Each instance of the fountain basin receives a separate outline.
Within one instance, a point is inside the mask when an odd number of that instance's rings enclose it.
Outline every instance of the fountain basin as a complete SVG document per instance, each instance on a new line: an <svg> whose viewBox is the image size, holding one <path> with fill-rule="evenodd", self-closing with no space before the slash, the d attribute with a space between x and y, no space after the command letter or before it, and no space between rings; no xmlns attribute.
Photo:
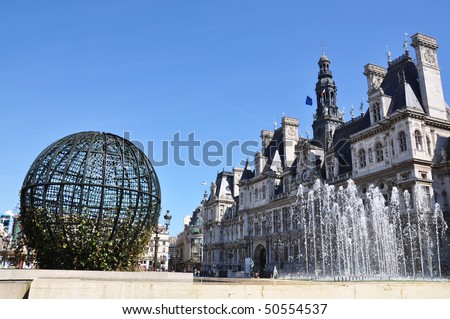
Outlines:
<svg viewBox="0 0 450 319"><path fill-rule="evenodd" d="M1 298L60 299L450 299L450 281L367 281L345 282L319 281L301 280L205 278L194 279L190 273L129 272L68 271L54 270L6 270L0 272L1 284L9 286L8 290L1 288L2 294ZM29 294L11 293L7 291L20 281L29 283ZM18 280L27 276L28 280Z"/></svg>

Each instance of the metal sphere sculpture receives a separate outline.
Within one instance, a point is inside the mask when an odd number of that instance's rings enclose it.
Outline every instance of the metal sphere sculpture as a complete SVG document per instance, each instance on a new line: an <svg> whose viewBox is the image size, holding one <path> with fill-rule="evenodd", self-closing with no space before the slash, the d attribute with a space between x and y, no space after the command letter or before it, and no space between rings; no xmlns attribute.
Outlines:
<svg viewBox="0 0 450 319"><path fill-rule="evenodd" d="M151 229L158 221L160 210L160 189L158 179L152 164L144 153L128 140L113 134L96 132L82 132L67 136L51 144L37 157L26 175L21 192L21 214L20 218L27 245L35 250L38 263L41 268L124 270L133 266L137 261L149 239Z"/></svg>

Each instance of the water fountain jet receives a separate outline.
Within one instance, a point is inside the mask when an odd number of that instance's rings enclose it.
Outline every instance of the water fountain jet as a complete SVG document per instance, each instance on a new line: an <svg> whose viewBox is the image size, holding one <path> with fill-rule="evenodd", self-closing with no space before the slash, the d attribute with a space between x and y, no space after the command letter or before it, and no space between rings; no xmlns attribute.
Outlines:
<svg viewBox="0 0 450 319"><path fill-rule="evenodd" d="M334 186L321 183L318 179L311 190L305 193L303 186L299 187L296 201L291 208L293 213L293 220L297 223L298 235L292 242L298 255L290 259L296 263L296 275L289 274L290 278L350 280L441 278L445 275L443 269L448 269L449 263L448 243L446 234L447 228L442 211L437 203L432 210L430 200L419 186L415 187L412 200L408 190L401 194L394 186L388 203L378 188L371 186L363 197L359 196L357 189L353 181L349 179L347 187L340 187L336 190Z"/></svg>

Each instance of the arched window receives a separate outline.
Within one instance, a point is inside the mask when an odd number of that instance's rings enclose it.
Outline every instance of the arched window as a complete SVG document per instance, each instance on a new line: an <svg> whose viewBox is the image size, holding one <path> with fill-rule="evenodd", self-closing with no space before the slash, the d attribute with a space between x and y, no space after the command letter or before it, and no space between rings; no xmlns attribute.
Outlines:
<svg viewBox="0 0 450 319"><path fill-rule="evenodd" d="M372 109L372 113L373 121L374 123L380 121L381 119L381 107L379 103L377 102L373 104Z"/></svg>
<svg viewBox="0 0 450 319"><path fill-rule="evenodd" d="M422 136L419 130L416 130L414 134L415 135L415 139L416 149L421 151L423 150L422 141Z"/></svg>
<svg viewBox="0 0 450 319"><path fill-rule="evenodd" d="M360 168L362 168L366 167L366 153L364 149L360 149L362 150L359 150L359 163Z"/></svg>
<svg viewBox="0 0 450 319"><path fill-rule="evenodd" d="M375 151L376 161L378 162L382 162L384 160L383 149L382 144L381 143L377 143L375 146Z"/></svg>
<svg viewBox="0 0 450 319"><path fill-rule="evenodd" d="M430 155L432 155L431 148L431 141L429 136L427 134L426 139L426 143L428 155L432 156Z"/></svg>
<svg viewBox="0 0 450 319"><path fill-rule="evenodd" d="M401 131L398 136L399 140L399 143L400 151L403 152L407 150L406 137L406 136L405 132Z"/></svg>

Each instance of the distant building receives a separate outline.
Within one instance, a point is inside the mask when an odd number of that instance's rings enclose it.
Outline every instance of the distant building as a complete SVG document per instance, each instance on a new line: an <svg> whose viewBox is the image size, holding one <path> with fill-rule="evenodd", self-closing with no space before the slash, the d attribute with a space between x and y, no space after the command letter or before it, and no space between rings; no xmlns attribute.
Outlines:
<svg viewBox="0 0 450 319"><path fill-rule="evenodd" d="M168 267L169 265L169 270L175 270L176 268L176 262L177 248L176 246L177 238L176 236L172 236L170 237L169 238L169 262Z"/></svg>
<svg viewBox="0 0 450 319"><path fill-rule="evenodd" d="M153 269L165 271L169 270L169 236L168 229L160 224L158 227L158 233L153 233L151 239L149 243L146 247L145 252L142 258L140 263L141 267L145 270L153 270ZM155 250L157 250L156 261L156 266L155 263Z"/></svg>
<svg viewBox="0 0 450 319"><path fill-rule="evenodd" d="M253 168L247 163L244 168L236 168L231 172L221 171L212 184L209 197L203 204L204 212L204 247L203 270L227 270L233 273L242 272L247 257L253 260L255 270L273 270L274 265L289 265L291 256L296 254L292 241L299 230L293 220L291 208L296 199L299 186L308 192L317 179L336 186L344 185L352 177L362 197L370 185L377 185L387 200L394 185L401 191L412 190L417 184L428 197L429 206L439 203L447 219L450 214L449 190L450 186L450 132L449 109L444 98L436 50L438 46L434 38L418 33L413 35L411 45L415 50L416 62L411 56L406 41L404 54L391 62L390 55L387 68L368 63L364 68L368 86L368 109L361 103L359 114L355 115L355 109L350 110L351 119L346 122L337 101L337 86L333 78L328 57L323 53L318 62L319 70L316 86L316 108L313 125L313 136L298 137L299 119L283 116L281 128L261 131L262 150L255 154ZM277 242L287 243L281 251L275 251Z"/></svg>
<svg viewBox="0 0 450 319"><path fill-rule="evenodd" d="M18 232L19 228L18 221L12 211L9 210L0 214L0 250L1 260L0 267L4 267L9 265L13 261L14 257L14 250Z"/></svg>
<svg viewBox="0 0 450 319"><path fill-rule="evenodd" d="M211 183L210 194L206 201L203 203L204 211L204 219L203 226L204 230L203 259L203 270L219 273L225 271L233 267L237 271L243 263L244 259L247 255L246 251L238 248L244 248L244 231L243 216L238 216L237 211L238 206L237 199L239 195L239 189L238 184L241 179L244 170L240 168L236 168L231 172L222 171L217 176L216 181Z"/></svg>
<svg viewBox="0 0 450 319"><path fill-rule="evenodd" d="M18 227L17 219L14 214L11 210L2 213L0 213L0 222L3 226L6 232L10 235L14 235L18 232L14 229Z"/></svg>
<svg viewBox="0 0 450 319"><path fill-rule="evenodd" d="M176 263L176 271L182 271L190 272L201 269L203 257L203 239L204 235L203 228L203 204L206 199L206 196L197 208L193 212L188 223L184 227L183 232L177 236L175 257Z"/></svg>

